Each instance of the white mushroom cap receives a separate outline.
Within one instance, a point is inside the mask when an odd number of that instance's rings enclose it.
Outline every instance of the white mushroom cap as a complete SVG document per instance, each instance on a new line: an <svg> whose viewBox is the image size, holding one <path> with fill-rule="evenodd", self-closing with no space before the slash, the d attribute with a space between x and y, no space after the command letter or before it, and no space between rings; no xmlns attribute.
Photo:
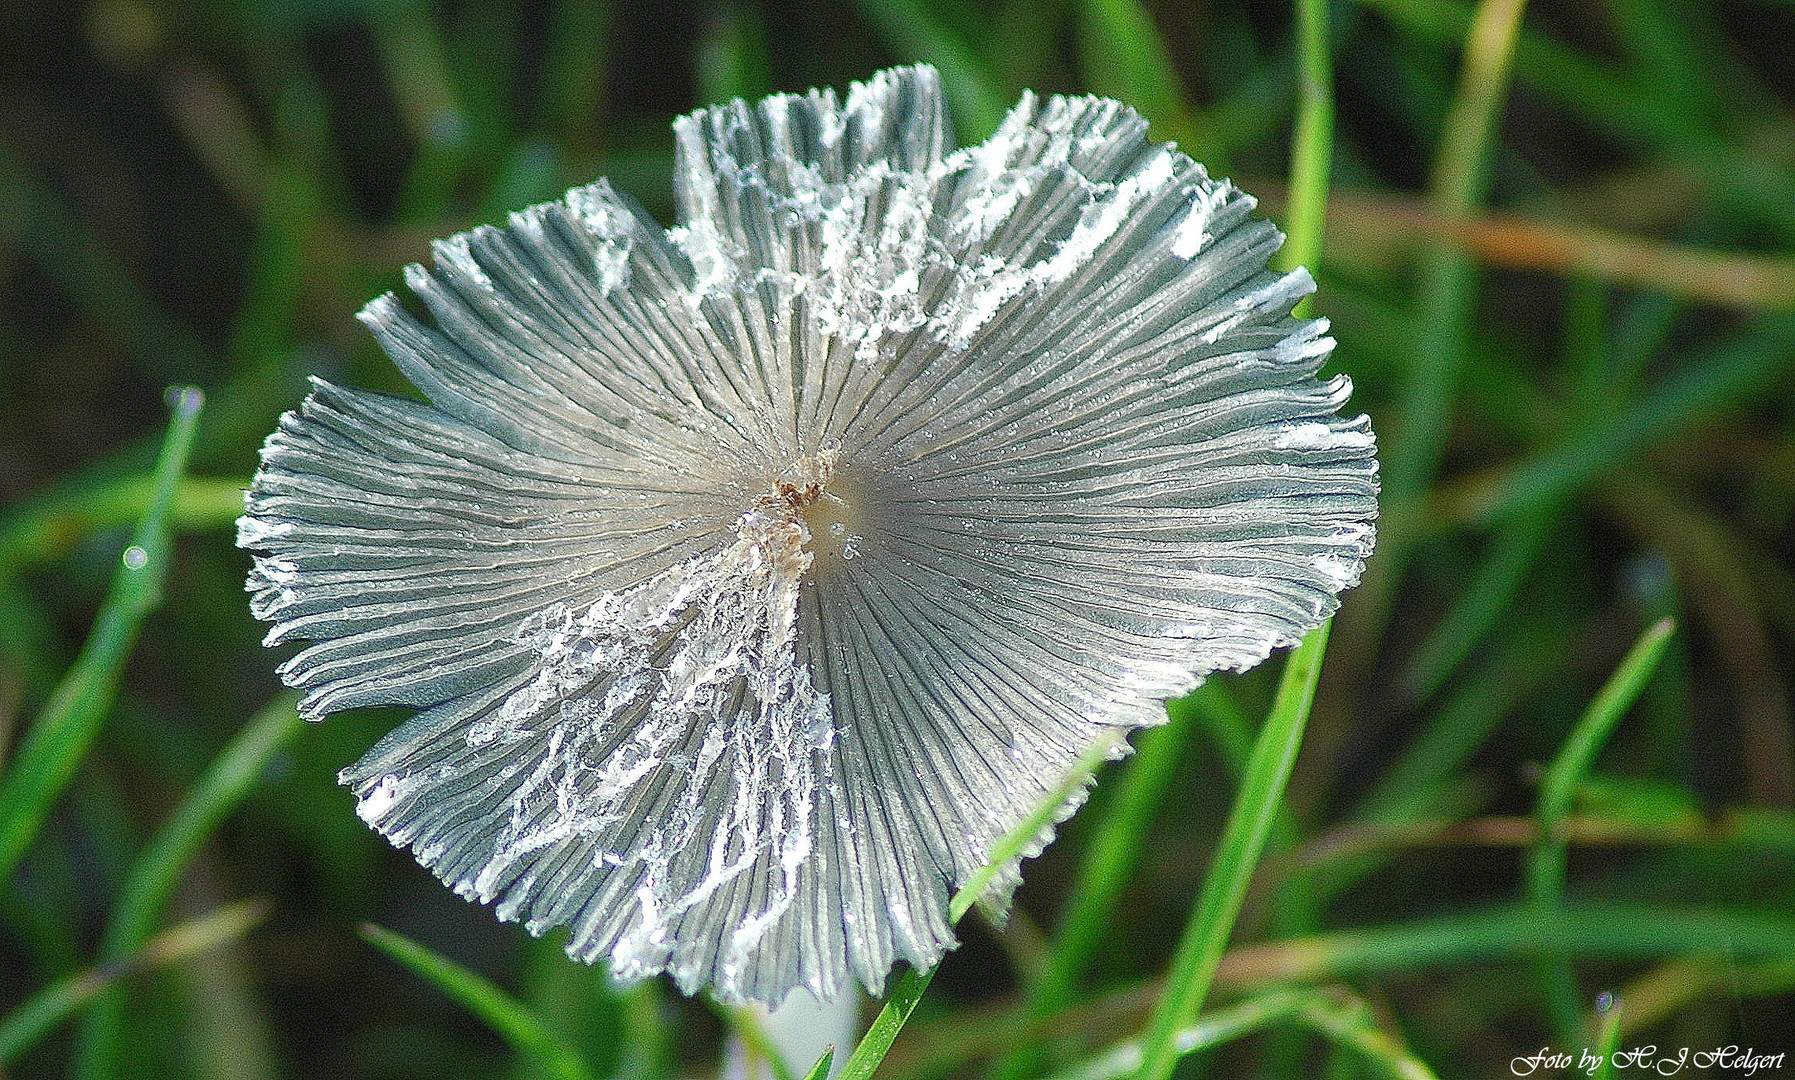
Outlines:
<svg viewBox="0 0 1795 1080"><path fill-rule="evenodd" d="M366 820L461 892L538 931L567 927L570 953L630 978L668 971L684 990L775 1004L798 985L828 999L852 977L876 993L896 961L929 968L952 943L947 900L1101 734L1164 722L1163 703L1216 670L1251 667L1328 616L1372 547L1377 482L1368 421L1338 418L1349 384L1315 377L1332 346L1324 323L1289 317L1311 278L1265 269L1282 238L1245 195L1172 148L1147 142L1144 120L1112 100L1026 96L985 144L955 151L932 69L884 71L839 100L828 90L708 109L676 122L679 226L663 231L602 182L437 244L434 269L408 269L429 323L383 296L362 317L428 403L318 384L267 442L238 542L259 552L249 585L271 641L313 641L281 668L309 716L382 703L423 709L344 773Z"/></svg>

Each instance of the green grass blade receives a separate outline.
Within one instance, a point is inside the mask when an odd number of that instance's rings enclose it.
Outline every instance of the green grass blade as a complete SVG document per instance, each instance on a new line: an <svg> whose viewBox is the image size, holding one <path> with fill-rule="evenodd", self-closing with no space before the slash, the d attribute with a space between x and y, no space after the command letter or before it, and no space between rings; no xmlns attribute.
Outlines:
<svg viewBox="0 0 1795 1080"><path fill-rule="evenodd" d="M1600 750L1657 667L1676 625L1666 618L1645 631L1584 712L1544 774L1538 813L1543 837L1562 848L1562 839L1553 836L1568 811L1577 789Z"/></svg>
<svg viewBox="0 0 1795 1080"><path fill-rule="evenodd" d="M1736 213L1742 206L1771 220L1785 235L1795 229L1795 183L1781 162L1771 162L1749 139L1741 140L1732 132L1693 125L1688 103L1659 94L1655 78L1619 68L1608 56L1577 50L1542 32L1522 32L1515 47L1517 76L1565 112L1620 140L1699 164L1703 180L1717 188ZM1430 41L1451 41L1462 37L1473 16L1469 6L1444 0L1371 0L1370 6L1411 33ZM1752 114L1733 83L1723 114L1728 127L1736 116ZM1717 81L1713 65L1726 59L1724 50L1707 62L1706 79L1711 84Z"/></svg>
<svg viewBox="0 0 1795 1080"><path fill-rule="evenodd" d="M908 60L926 62L939 69L945 95L954 112L961 142L984 138L994 131L1012 103L1010 96L994 84L987 65L958 34L932 16L927 6L914 0L859 0L858 7L868 20L880 30L898 53Z"/></svg>
<svg viewBox="0 0 1795 1080"><path fill-rule="evenodd" d="M1476 963L1499 957L1528 957L1545 951L1596 959L1636 959L1688 953L1721 953L1741 964L1760 959L1795 960L1795 918L1719 905L1664 905L1615 902L1569 904L1551 915L1524 901L1428 919L1389 923L1369 928L1269 942L1235 950L1225 970L1230 984L1250 988L1293 982L1360 977Z"/></svg>
<svg viewBox="0 0 1795 1080"><path fill-rule="evenodd" d="M155 494L157 483L154 477L132 476L72 486L22 506L0 524L0 582L12 580L22 568L61 557L79 538L99 530L134 524L142 520ZM167 526L171 532L228 527L243 513L243 486L241 481L187 476L179 481L167 509Z"/></svg>
<svg viewBox="0 0 1795 1080"><path fill-rule="evenodd" d="M375 9L369 26L380 53L381 65L400 117L413 144L424 152L452 152L463 144L466 136L465 111L456 89L447 43L432 11L423 5L397 4Z"/></svg>
<svg viewBox="0 0 1795 1080"><path fill-rule="evenodd" d="M522 67L516 62L525 41L524 7L509 0L472 0L452 6L420 5L437 12L449 73L466 118L466 147L471 165L486 175L524 134L520 127L525 118L517 108L518 99L528 92L522 82Z"/></svg>
<svg viewBox="0 0 1795 1080"><path fill-rule="evenodd" d="M932 979L933 971L922 972L907 967L893 981L885 1004L869 1028L844 1063L837 1080L869 1080L880 1065Z"/></svg>
<svg viewBox="0 0 1795 1080"><path fill-rule="evenodd" d="M968 879L949 904L949 920L956 924L982 896L999 869L1016 859L1038 838L1042 830L1061 815L1068 799L1088 782L1093 773L1126 739L1122 732L1111 730L1096 739L1032 814L993 847L988 863ZM837 1080L868 1080L878 1067L926 989L934 973L906 968L893 982L885 1006L845 1062Z"/></svg>
<svg viewBox="0 0 1795 1080"><path fill-rule="evenodd" d="M1437 1080L1436 1074L1386 1029L1378 1025L1370 1009L1359 999L1340 1001L1320 993L1305 994L1294 1019L1320 1032L1337 1044L1354 1050L1379 1074L1395 1080Z"/></svg>
<svg viewBox="0 0 1795 1080"><path fill-rule="evenodd" d="M1492 539L1491 551L1457 594L1436 628L1406 663L1397 683L1407 701L1418 702L1432 696L1448 681L1490 631L1503 619L1521 586L1543 552L1558 523L1556 502L1549 502L1503 523Z"/></svg>
<svg viewBox="0 0 1795 1080"><path fill-rule="evenodd" d="M1365 656L1372 640L1382 637L1419 532L1422 509L1446 453L1451 423L1471 346L1479 276L1476 266L1462 250L1442 242L1429 247L1420 265L1412 330L1405 339L1407 361L1398 392L1399 423L1380 427L1380 531L1378 551L1362 582L1358 603L1365 613L1353 653ZM1497 112L1504 97L1524 0L1483 0L1466 36L1458 89L1447 112L1429 186L1430 208L1448 219L1468 214L1483 198Z"/></svg>
<svg viewBox="0 0 1795 1080"><path fill-rule="evenodd" d="M297 694L283 693L253 718L217 758L133 864L101 937L101 962L118 962L137 950L149 936L189 864L219 823L236 807L262 777L271 759L305 727L296 712ZM107 993L97 1000L83 1029L77 1076L102 1077L116 1075L122 1047L123 1000L117 993Z"/></svg>
<svg viewBox="0 0 1795 1080"><path fill-rule="evenodd" d="M748 1006L726 1004L713 999L712 1005L718 1016L730 1030L747 1056L747 1071L749 1075L757 1074L763 1064L770 1070L773 1080L795 1080L786 1058L770 1039L756 1011Z"/></svg>
<svg viewBox="0 0 1795 1080"><path fill-rule="evenodd" d="M1458 685L1451 687L1409 740L1400 757L1384 769L1342 827L1349 831L1428 819L1455 819L1476 810L1482 797L1474 785L1463 784L1465 763L1498 732L1513 724L1519 707L1560 675L1572 635L1566 627L1536 618L1508 620L1492 647L1491 659ZM1362 851L1330 853L1281 892L1281 898L1294 896L1312 912L1326 911L1334 900L1402 856L1398 851ZM1294 920L1278 923L1283 933L1315 933L1318 923Z"/></svg>
<svg viewBox="0 0 1795 1080"><path fill-rule="evenodd" d="M1302 1007L1306 994L1301 991L1279 989L1250 997L1230 1007L1207 1014L1175 1033L1176 1050L1180 1056L1216 1047L1262 1030L1296 1015ZM1048 1080L1115 1080L1135 1074L1140 1069L1143 1058L1143 1043L1139 1040L1133 1040L1114 1047L1092 1059L1051 1076Z"/></svg>
<svg viewBox="0 0 1795 1080"><path fill-rule="evenodd" d="M1442 456L1474 300L1476 273L1469 259L1454 247L1436 246L1425 263L1411 369L1404 392L1402 437L1391 442L1384 458L1383 483L1388 500L1406 511L1429 486ZM1480 202L1484 191L1497 112L1505 95L1524 0L1483 0L1466 37L1460 84L1446 119L1430 182L1429 201L1435 211L1449 218L1466 214ZM1384 538L1382 556L1389 570L1391 537Z"/></svg>
<svg viewBox="0 0 1795 1080"><path fill-rule="evenodd" d="M547 18L547 38L544 49L539 129L579 155L594 151L604 126L601 122L607 54L610 48L613 11L609 3L584 0L558 0Z"/></svg>
<svg viewBox="0 0 1795 1080"><path fill-rule="evenodd" d="M826 1080L832 1065L835 1051L833 1047L827 1049L810 1071L805 1075L804 1080Z"/></svg>
<svg viewBox="0 0 1795 1080"><path fill-rule="evenodd" d="M597 1080L579 1056L525 1006L488 979L395 932L373 925L362 927L364 938L469 1010L499 1034L519 1053L538 1061L548 1075L563 1080Z"/></svg>
<svg viewBox="0 0 1795 1080"><path fill-rule="evenodd" d="M1050 950L1022 1011L1027 1024L1036 1026L1071 1003L1077 981L1113 923L1115 905L1131 878L1143 835L1168 786L1193 726L1189 711L1179 710L1169 724L1140 734L1138 751L1117 786L1114 803L1101 819L1064 910ZM1019 1045L994 1071L992 1080L1016 1080L1039 1072L1044 1063L1039 1053Z"/></svg>
<svg viewBox="0 0 1795 1080"><path fill-rule="evenodd" d="M1476 523L1504 519L1569 494L1628 462L1643 449L1739 406L1743 399L1788 376L1790 350L1795 348L1795 318L1770 314L1753 321L1728 338L1686 358L1676 371L1627 409L1576 436L1556 442L1511 469L1487 489L1470 497L1465 516Z"/></svg>
<svg viewBox="0 0 1795 1080"><path fill-rule="evenodd" d="M1292 143L1286 242L1277 257L1277 265L1285 271L1302 265L1315 273L1323 247L1327 198L1330 184L1334 123L1333 74L1327 0L1298 0L1297 7L1297 109ZM1305 298L1297 313L1305 316L1310 301Z"/></svg>
<svg viewBox="0 0 1795 1080"><path fill-rule="evenodd" d="M199 389L185 388L171 392L172 419L155 472L155 484L147 510L121 560L95 626L73 668L59 684L25 738L0 783L0 878L9 874L36 835L45 817L79 766L111 706L119 676L143 620L159 602L170 556L168 517L176 487L192 447L194 430L203 400Z"/></svg>
<svg viewBox="0 0 1795 1080"><path fill-rule="evenodd" d="M656 1080L674 1073L674 1028L665 1021L668 1010L667 989L659 982L646 980L619 992L622 1009L617 1026L618 1047L621 1051L608 1080Z"/></svg>
<svg viewBox="0 0 1795 1080"><path fill-rule="evenodd" d="M221 909L210 915L176 927L158 935L128 957L67 976L34 993L0 1021L0 1065L8 1064L32 1048L41 1038L127 974L175 964L198 953L241 937L264 918L263 904L244 901Z"/></svg>
<svg viewBox="0 0 1795 1080"><path fill-rule="evenodd" d="M1220 755L1223 766L1237 779L1244 771L1251 751L1255 730L1254 724L1221 680L1210 679L1186 698L1168 703L1168 709L1174 716L1187 715L1199 724L1210 746Z"/></svg>
<svg viewBox="0 0 1795 1080"><path fill-rule="evenodd" d="M707 32L698 53L697 78L697 100L706 104L722 103L733 99L756 100L774 91L771 61L768 55L764 19L757 5L750 2L724 3Z"/></svg>
<svg viewBox="0 0 1795 1080"><path fill-rule="evenodd" d="M1329 624L1323 623L1290 653L1274 704L1257 741L1190 922L1180 942L1163 994L1147 1028L1138 1076L1143 1080L1167 1080L1178 1057L1178 1032L1190 1024L1202 1006L1277 813L1306 726L1326 646Z"/></svg>
<svg viewBox="0 0 1795 1080"><path fill-rule="evenodd" d="M1464 214L1480 204L1488 181L1488 166L1498 114L1506 96L1525 0L1481 0L1465 40L1464 63L1458 90L1446 119L1430 188L1430 199L1438 209L1448 214Z"/></svg>
<svg viewBox="0 0 1795 1080"><path fill-rule="evenodd" d="M672 1048L673 1026L667 1023L669 984L653 979L620 986L601 965L570 963L560 943L552 938L534 938L523 944L524 960L516 975L518 997L597 1073L609 1080L658 1080L674 1073Z"/></svg>
<svg viewBox="0 0 1795 1080"><path fill-rule="evenodd" d="M1080 7L1081 54L1086 82L1091 92L1126 101L1151 122L1155 139L1174 141L1201 161L1214 156L1212 147L1202 138L1197 120L1166 45L1146 8L1137 0L1083 0Z"/></svg>
<svg viewBox="0 0 1795 1080"><path fill-rule="evenodd" d="M1177 1061L1180 1030L1192 1021L1204 1003L1254 871L1272 833L1279 826L1283 795L1308 721L1332 623L1324 622L1289 654L1273 706L1242 772L1240 788L1198 900L1173 960L1166 988L1143 1036L1140 1080L1166 1080ZM1322 248L1333 148L1333 101L1330 35L1325 0L1304 0L1298 6L1298 117L1293 139L1290 217L1285 245L1278 254L1279 268L1313 265Z"/></svg>
<svg viewBox="0 0 1795 1080"><path fill-rule="evenodd" d="M378 48L386 82L415 155L405 179L398 215L401 219L429 220L449 213L454 190L474 155L477 121L468 102L459 94L449 47L435 10L424 5L396 4L378 9L378 17L370 20L370 29Z"/></svg>
<svg viewBox="0 0 1795 1080"><path fill-rule="evenodd" d="M1441 796L1470 758L1489 742L1501 725L1510 720L1517 706L1551 679L1558 677L1571 637L1563 628L1529 622L1505 628L1505 633L1491 644L1492 659L1450 690L1411 733L1402 756L1383 771L1360 802L1352 817L1355 822L1392 822L1437 814Z"/></svg>
<svg viewBox="0 0 1795 1080"><path fill-rule="evenodd" d="M1126 741L1126 733L1112 729L1097 738L1063 776L1060 781L1038 805L1033 813L992 847L988 863L971 876L949 903L949 919L956 924L980 898L1000 869L1020 857L1050 824L1064 815L1066 802L1088 783L1101 763L1113 758Z"/></svg>
<svg viewBox="0 0 1795 1080"><path fill-rule="evenodd" d="M280 156L257 171L264 197L260 200L240 287L241 297L230 330L228 355L240 361L231 380L214 393L201 447L210 446L232 470L242 467L241 449L259 444L272 408L290 403L287 398L298 390L299 377L290 364L293 353L305 347L303 335L305 300L308 293L342 296L341 279L319 272L317 253L333 233L333 215L322 179L290 158ZM294 281L308 281L308 289L294 289Z"/></svg>
<svg viewBox="0 0 1795 1080"><path fill-rule="evenodd" d="M1204 1016L1175 1034L1178 1056L1209 1049L1281 1024L1296 1024L1310 1028L1359 1054L1377 1073L1398 1080L1436 1080L1435 1072L1380 1026L1361 1000L1343 999L1320 991L1283 989L1257 995L1228 1008ZM1082 1065L1054 1076L1049 1080L1117 1080L1138 1070L1144 1051L1140 1041L1123 1044Z"/></svg>
<svg viewBox="0 0 1795 1080"><path fill-rule="evenodd" d="M172 357L201 358L209 351L163 306L155 294L106 245L63 198L15 153L10 142L0 145L0 183L19 231L8 236L9 245L26 252L84 313L108 327L131 351L146 370L155 370ZM23 357L11 357L10 363L20 363Z"/></svg>
<svg viewBox="0 0 1795 1080"><path fill-rule="evenodd" d="M1657 667L1674 628L1672 620L1663 619L1644 633L1583 713L1543 776L1538 812L1540 839L1527 860L1528 898L1548 917L1563 905L1568 852L1561 826L1578 788L1600 750ZM1547 954L1538 961L1542 991L1546 994L1548 1007L1562 1039L1574 1038L1580 1025L1580 1005L1570 967L1562 957Z"/></svg>
<svg viewBox="0 0 1795 1080"><path fill-rule="evenodd" d="M1620 1017L1611 998L1604 1003L1599 1002L1596 1013L1596 1036L1594 1040L1597 1057L1600 1063L1591 1080L1609 1080L1613 1073L1614 1051L1618 1049L1621 1032Z"/></svg>

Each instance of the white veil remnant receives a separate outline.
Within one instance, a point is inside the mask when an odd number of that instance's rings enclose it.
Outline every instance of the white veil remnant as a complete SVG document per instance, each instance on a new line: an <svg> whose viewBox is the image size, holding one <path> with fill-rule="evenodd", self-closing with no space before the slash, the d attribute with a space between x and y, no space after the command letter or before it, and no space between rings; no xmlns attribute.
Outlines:
<svg viewBox="0 0 1795 1080"><path fill-rule="evenodd" d="M566 927L570 954L631 978L667 971L684 990L776 1005L796 986L828 1000L854 979L877 994L895 962L930 968L952 943L948 899L1102 733L1164 722L1163 704L1217 670L1248 668L1326 618L1372 548L1377 466L1367 420L1339 418L1348 381L1315 376L1333 345L1324 323L1290 318L1311 278L1266 270L1281 234L1252 215L1253 200L1170 147L1148 142L1142 118L1108 99L1024 97L986 143L955 150L932 69L888 70L855 87L710 108L676 122L678 225L664 231L602 181L436 245L434 266L406 273L429 318L377 298L362 316L425 402L320 383L267 441L238 539L257 554L248 588L271 641L311 641L280 668L308 716L385 703L421 709L344 773L364 819L458 890L537 932ZM1006 898L1019 879L1010 864L993 891Z"/></svg>

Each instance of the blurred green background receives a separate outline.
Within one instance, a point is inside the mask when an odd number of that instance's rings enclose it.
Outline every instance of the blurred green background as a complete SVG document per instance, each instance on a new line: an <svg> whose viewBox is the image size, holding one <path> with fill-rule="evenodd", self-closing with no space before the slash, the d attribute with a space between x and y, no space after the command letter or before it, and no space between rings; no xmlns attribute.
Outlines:
<svg viewBox="0 0 1795 1080"><path fill-rule="evenodd" d="M450 893L362 825L333 778L401 714L367 711L300 726L248 614L231 527L260 442L314 374L361 387L407 390L352 317L438 238L604 175L668 222L672 117L710 101L847 82L898 61L941 67L963 142L981 139L1022 89L1109 94L1281 215L1302 62L1286 5L1120 0L810 0L670 5L322 0L13 0L0 8L0 762L13 819L0 844L0 1077L324 1077L653 1076L715 1073L728 1018L652 985L622 990ZM1387 492L1378 557L1341 614L1297 775L1210 1003L1222 1010L1301 990L1303 1007L1182 1064L1185 1076L1494 1076L1543 1047L1748 1047L1795 1056L1795 770L1789 694L1795 601L1795 5L1783 0L1558 0L1528 5L1512 40L1499 31L1518 4L1376 0L1332 4L1333 181L1314 312L1334 320L1336 356L1380 434ZM1140 760L1106 768L1090 804L1027 874L1007 931L971 920L881 1075L1020 1077L1071 1068L1140 1031L1202 875L1275 671L1219 679L1183 703ZM109 586L150 498L171 384L203 387L207 401L166 516L173 542L161 598L132 644L132 585ZM493 981L529 1030L498 1031L357 932L363 922L391 928ZM1642 634L1665 616L1677 625L1664 650L1623 669L1643 685L1606 712L1598 693ZM1077 947L1084 956L1046 1024L1024 1025L1043 965ZM1106 896L1099 936L1070 946L1062 921L1079 896ZM22 812L34 784L48 814Z"/></svg>

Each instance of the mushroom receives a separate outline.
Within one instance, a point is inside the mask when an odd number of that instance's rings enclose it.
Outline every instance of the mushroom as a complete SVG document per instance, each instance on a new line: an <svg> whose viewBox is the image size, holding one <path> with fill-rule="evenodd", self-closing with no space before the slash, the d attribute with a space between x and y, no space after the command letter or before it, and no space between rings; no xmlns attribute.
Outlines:
<svg viewBox="0 0 1795 1080"><path fill-rule="evenodd" d="M1377 469L1368 421L1338 417L1349 382L1315 376L1333 346L1324 322L1290 317L1311 277L1266 270L1281 237L1243 193L1169 146L1148 142L1144 120L1113 100L1025 95L987 142L955 150L933 69L888 70L850 88L711 107L675 122L678 226L663 230L603 181L434 245L434 267L406 270L428 320L381 296L361 316L425 401L315 383L266 443L238 537L256 556L248 586L270 642L311 641L280 667L307 717L374 704L421 709L342 774L366 821L464 895L537 932L566 927L568 953L630 979L667 971L683 990L775 1005L800 985L826 1000L855 980L877 993L895 962L930 968L953 943L947 901L1096 739L1165 721L1163 705L1218 669L1246 669L1328 617L1372 548ZM1020 879L1013 860L992 888L1006 899Z"/></svg>

